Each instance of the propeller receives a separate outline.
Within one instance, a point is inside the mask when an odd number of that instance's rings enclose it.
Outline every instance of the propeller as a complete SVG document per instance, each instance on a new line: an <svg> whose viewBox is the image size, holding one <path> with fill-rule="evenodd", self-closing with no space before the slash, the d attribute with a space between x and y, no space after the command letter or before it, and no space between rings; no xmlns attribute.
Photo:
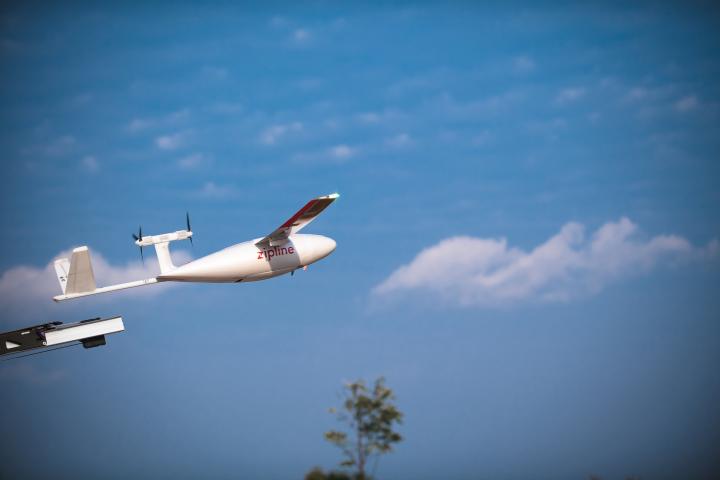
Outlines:
<svg viewBox="0 0 720 480"><path fill-rule="evenodd" d="M187 231L190 232L192 231L190 221L189 212L186 211L186 221ZM190 241L192 246L194 246L192 236L188 237L188 238Z"/></svg>
<svg viewBox="0 0 720 480"><path fill-rule="evenodd" d="M133 232L132 236L135 241L142 241L142 230L141 226L139 226L139 230L137 235L136 236ZM141 245L139 246L140 250L141 259L144 265L143 246Z"/></svg>

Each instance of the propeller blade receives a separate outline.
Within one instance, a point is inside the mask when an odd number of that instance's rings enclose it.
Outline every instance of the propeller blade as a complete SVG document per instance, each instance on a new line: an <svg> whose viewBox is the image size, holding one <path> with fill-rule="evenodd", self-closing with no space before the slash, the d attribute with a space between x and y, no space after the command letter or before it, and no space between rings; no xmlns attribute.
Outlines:
<svg viewBox="0 0 720 480"><path fill-rule="evenodd" d="M186 211L186 223L187 231L190 232L192 231L190 221L189 212ZM192 236L188 237L192 247L193 246L194 247L193 239Z"/></svg>
<svg viewBox="0 0 720 480"><path fill-rule="evenodd" d="M140 241L141 243L143 238L142 235L142 228L143 227L139 226L138 233L137 235L133 233L132 237L136 242ZM140 254L143 265L144 265L143 245L139 245L140 250Z"/></svg>

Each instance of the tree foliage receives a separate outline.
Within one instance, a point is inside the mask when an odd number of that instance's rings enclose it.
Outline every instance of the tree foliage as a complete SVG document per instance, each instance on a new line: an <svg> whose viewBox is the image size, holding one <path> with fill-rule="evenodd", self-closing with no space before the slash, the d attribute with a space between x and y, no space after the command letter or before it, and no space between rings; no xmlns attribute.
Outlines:
<svg viewBox="0 0 720 480"><path fill-rule="evenodd" d="M395 397L393 391L385 385L385 379L381 377L376 380L372 389L368 388L362 379L345 385L343 392L344 401L340 409L330 409L330 412L336 415L339 421L347 425L348 431L331 430L325 433L325 439L339 447L346 458L341 462L341 466L357 469L356 479L366 479L366 466L369 460L392 451L392 446L402 440L402 436L394 430L395 425L402 423L403 414L394 404Z"/></svg>
<svg viewBox="0 0 720 480"><path fill-rule="evenodd" d="M315 467L305 475L305 480L353 480L353 478L348 474L344 472L333 471L325 472L319 467Z"/></svg>

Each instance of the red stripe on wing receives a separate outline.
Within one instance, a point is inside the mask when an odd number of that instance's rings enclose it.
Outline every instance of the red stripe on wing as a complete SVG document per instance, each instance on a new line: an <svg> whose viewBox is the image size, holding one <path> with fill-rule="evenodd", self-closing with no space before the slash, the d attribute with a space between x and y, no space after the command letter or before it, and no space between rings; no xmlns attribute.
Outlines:
<svg viewBox="0 0 720 480"><path fill-rule="evenodd" d="M314 204L319 201L316 199L311 200L294 215L289 219L282 225L281 225L280 229L285 228L291 227L304 213L311 209Z"/></svg>

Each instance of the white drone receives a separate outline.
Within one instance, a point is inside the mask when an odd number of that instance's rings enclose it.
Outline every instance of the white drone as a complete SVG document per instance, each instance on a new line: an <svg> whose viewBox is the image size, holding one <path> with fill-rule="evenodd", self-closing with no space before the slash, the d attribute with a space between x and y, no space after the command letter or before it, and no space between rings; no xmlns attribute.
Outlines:
<svg viewBox="0 0 720 480"><path fill-rule="evenodd" d="M70 259L58 259L54 263L63 294L53 297L56 302L91 295L168 281L223 283L258 281L289 273L323 259L335 250L336 242L326 236L297 233L314 219L338 197L337 193L311 199L305 206L273 232L267 236L237 244L177 267L172 262L169 249L169 242L180 240L192 240L193 233L187 216L187 229L153 236L142 236L142 229L133 237L141 252L143 247L154 245L161 272L157 277L97 288L87 245L75 248Z"/></svg>

